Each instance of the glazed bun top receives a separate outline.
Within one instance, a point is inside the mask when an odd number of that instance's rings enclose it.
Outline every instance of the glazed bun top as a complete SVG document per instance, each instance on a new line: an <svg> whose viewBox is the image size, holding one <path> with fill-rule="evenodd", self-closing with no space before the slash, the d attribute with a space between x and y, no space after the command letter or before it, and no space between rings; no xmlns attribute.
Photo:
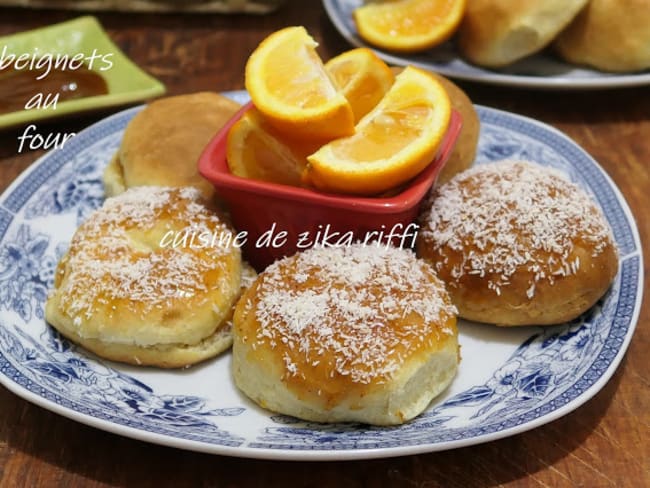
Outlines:
<svg viewBox="0 0 650 488"><path fill-rule="evenodd" d="M575 275L581 267L580 258L573 252L577 247L588 249L593 256L600 255L606 248L614 246L611 231L603 215L587 194L558 170L523 161L502 161L496 163L480 165L463 172L438 189L429 211L423 215L423 229L420 233L424 239L433 239L437 248L444 248L455 254L443 256L438 266L451 266L450 274L456 281L466 275L490 276L488 285L497 295L511 283L511 279L518 270L526 269L533 276L525 291L530 299L535 293L536 283L545 281L552 285L558 276Z"/></svg>
<svg viewBox="0 0 650 488"><path fill-rule="evenodd" d="M110 198L79 227L72 240L68 251L58 266L53 297L58 309L68 317L81 336L126 344L148 345L173 343L194 344L213 333L215 329L230 313L234 300L239 294L241 270L241 258L239 249L231 245L233 232L220 216L205 205L198 190L190 188L147 187L133 188L116 197ZM202 236L206 238L205 242L185 240L173 244L171 237Z"/></svg>
<svg viewBox="0 0 650 488"><path fill-rule="evenodd" d="M253 348L276 357L266 359L283 362L286 381L303 390L308 384L331 390L324 395L343 394L355 385L367 388L388 383L406 361L427 354L456 334L455 309L432 268L409 251L383 246L358 246L331 248L314 248L275 263L265 270L239 303L235 316L235 322L239 335ZM255 320L240 319L253 315Z"/></svg>

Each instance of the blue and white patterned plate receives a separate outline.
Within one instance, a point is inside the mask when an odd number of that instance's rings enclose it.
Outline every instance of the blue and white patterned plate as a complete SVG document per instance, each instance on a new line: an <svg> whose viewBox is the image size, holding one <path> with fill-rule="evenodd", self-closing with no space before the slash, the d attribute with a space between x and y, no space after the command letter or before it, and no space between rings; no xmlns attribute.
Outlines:
<svg viewBox="0 0 650 488"><path fill-rule="evenodd" d="M568 413L592 397L612 375L630 341L638 316L642 291L642 256L637 228L626 203L610 179L587 154L561 133L533 120L479 106L482 123L478 164L505 158L531 159L566 171L598 201L614 231L621 255L620 271L611 289L594 308L574 322L555 327L502 329L461 322L460 335L464 359L453 385L414 421L400 427L382 428L354 424L318 425L263 411L239 394L229 377L230 354L187 370L171 371L130 367L98 359L61 337L42 320L47 289L52 285L55 266L78 224L103 201L102 171L118 146L125 126L140 108L123 111L86 129L61 148L42 157L0 197L0 382L21 397L72 419L125 436L181 448L232 456L303 460L349 459L393 456L453 448L501 438L536 427ZM247 95L237 91L230 95L243 102Z"/></svg>
<svg viewBox="0 0 650 488"><path fill-rule="evenodd" d="M502 69L496 70L485 69L471 64L462 59L451 41L424 52L413 54L397 54L375 48L360 38L352 17L353 10L363 4L363 0L322 0L327 14L338 31L351 45L370 47L389 64L401 66L409 64L421 67L457 79L501 85L545 89L592 89L650 85L650 71L626 74L607 73L570 64L562 61L558 58L546 53L534 55Z"/></svg>

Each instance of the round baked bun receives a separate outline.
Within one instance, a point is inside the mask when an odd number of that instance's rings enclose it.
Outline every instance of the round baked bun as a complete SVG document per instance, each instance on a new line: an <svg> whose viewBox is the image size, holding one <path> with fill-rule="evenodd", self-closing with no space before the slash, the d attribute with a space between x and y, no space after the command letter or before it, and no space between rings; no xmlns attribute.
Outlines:
<svg viewBox="0 0 650 488"><path fill-rule="evenodd" d="M569 62L591 66L601 70L616 72L630 72L650 69L650 0L590 0L587 6L563 32L556 39L554 46L559 55Z"/></svg>
<svg viewBox="0 0 650 488"><path fill-rule="evenodd" d="M187 366L217 355L231 345L232 337L230 320L234 304L240 295L242 264L239 249L232 244L233 232L216 213L202 203L198 190L191 188L138 187L109 199L80 226L73 237L69 249L58 264L53 291L46 302L45 319L66 337L104 358L139 365L151 365L169 368Z"/></svg>
<svg viewBox="0 0 650 488"><path fill-rule="evenodd" d="M571 21L586 4L588 0L473 0L467 2L465 14L458 32L458 46L462 55L472 63L489 67L502 67L541 50L551 42Z"/></svg>
<svg viewBox="0 0 650 488"><path fill-rule="evenodd" d="M149 104L133 118L127 126L119 150L107 167L104 174L104 187L107 196L114 196L132 187L149 185L177 187L192 186L199 189L204 197L210 199L214 194L214 187L198 173L197 164L201 153L214 136L236 112L240 108L239 104L219 94L208 92L198 93L161 98Z"/></svg>
<svg viewBox="0 0 650 488"><path fill-rule="evenodd" d="M503 161L474 167L454 177L451 181L435 190L421 217L421 227L416 245L418 255L430 262L446 285L460 316L466 319L506 326L561 324L576 317L591 307L606 291L617 273L618 257L610 228L600 210L584 192L560 171L523 161Z"/></svg>
<svg viewBox="0 0 650 488"><path fill-rule="evenodd" d="M264 271L238 302L234 317L233 372L236 385L248 396L264 408L310 421L325 422L354 421L379 425L401 424L421 413L435 396L444 390L454 377L459 359L455 311L442 283L428 264L416 258L412 251L382 246L357 246L330 248L315 248L276 262Z"/></svg>

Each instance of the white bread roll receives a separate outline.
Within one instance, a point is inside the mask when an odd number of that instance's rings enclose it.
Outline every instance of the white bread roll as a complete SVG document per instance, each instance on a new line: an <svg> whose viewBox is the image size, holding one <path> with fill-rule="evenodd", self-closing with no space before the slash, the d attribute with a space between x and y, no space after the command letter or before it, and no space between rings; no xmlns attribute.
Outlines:
<svg viewBox="0 0 650 488"><path fill-rule="evenodd" d="M200 92L161 98L150 103L131 120L127 126L118 152L111 160L104 173L104 183L106 196L114 196L132 187L149 185L177 187L192 186L199 189L206 198L212 198L214 194L213 185L198 173L198 160L203 150L212 138L235 113L241 107L237 103L219 94L210 92Z"/></svg>
<svg viewBox="0 0 650 488"><path fill-rule="evenodd" d="M615 72L630 72L650 69L650 0L591 0L587 6L565 30L559 35L554 44L556 50L562 58L569 62L591 66L601 70Z"/></svg>
<svg viewBox="0 0 650 488"><path fill-rule="evenodd" d="M463 56L473 63L488 67L502 67L541 50L551 42L559 32L563 30L586 4L588 0L468 0L466 11L458 33L458 46Z"/></svg>

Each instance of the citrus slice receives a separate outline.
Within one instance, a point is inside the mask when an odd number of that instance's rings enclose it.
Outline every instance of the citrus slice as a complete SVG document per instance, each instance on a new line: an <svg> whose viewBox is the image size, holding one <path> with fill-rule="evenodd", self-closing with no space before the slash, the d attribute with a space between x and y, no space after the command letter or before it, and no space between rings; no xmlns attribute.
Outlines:
<svg viewBox="0 0 650 488"><path fill-rule="evenodd" d="M270 123L278 130L288 135L319 139L334 138L352 134L354 130L354 120L352 110L347 100L333 83L315 49L317 44L303 27L287 27L272 34L262 41L249 58L246 66L245 81L246 87L254 104Z"/></svg>
<svg viewBox="0 0 650 488"><path fill-rule="evenodd" d="M295 186L303 186L301 179L307 163L306 157L320 147L321 143L308 141L292 141L274 131L256 109L252 108L244 114L240 120L233 125L228 134L227 145L227 163L232 174L242 177Z"/></svg>
<svg viewBox="0 0 650 488"><path fill-rule="evenodd" d="M325 68L350 104L354 115L355 121L359 121L363 116L372 110L390 88L394 81L393 71L371 50L367 48L357 48L345 52L326 62Z"/></svg>
<svg viewBox="0 0 650 488"><path fill-rule="evenodd" d="M367 4L354 10L353 15L359 35L368 42L376 46L389 50L403 52L411 52L427 49L439 44L450 38L458 27L464 13L467 0L400 0L389 2Z"/></svg>
<svg viewBox="0 0 650 488"><path fill-rule="evenodd" d="M409 180L421 171L433 160L449 125L451 114L450 100L443 86L427 72L413 67L407 67L395 80L394 84L379 104L358 123L354 135L332 141L307 158L309 163L305 173L305 180L317 188L326 191L363 195L376 194L393 188Z"/></svg>

